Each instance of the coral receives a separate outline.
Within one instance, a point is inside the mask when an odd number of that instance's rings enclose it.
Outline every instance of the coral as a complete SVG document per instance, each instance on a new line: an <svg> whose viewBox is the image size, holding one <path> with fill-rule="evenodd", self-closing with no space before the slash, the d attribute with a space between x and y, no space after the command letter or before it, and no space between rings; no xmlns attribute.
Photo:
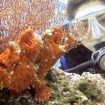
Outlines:
<svg viewBox="0 0 105 105"><path fill-rule="evenodd" d="M52 69L52 70L49 71L47 76L46 77L47 85L52 88L52 93L51 97L48 101L44 102L38 105L96 105L96 103L100 103L103 102L102 98L102 94L100 90L96 84L93 83L95 82L91 82L86 79L81 80L75 79L75 81L65 79L68 77L65 78L65 76L67 76L65 72L64 71ZM102 105L104 104L100 104L98 105ZM76 74L71 75L73 76ZM67 74L70 75L72 74Z"/></svg>
<svg viewBox="0 0 105 105"><path fill-rule="evenodd" d="M8 46L8 42L14 40L14 42L18 38L22 31L30 27L34 28L33 29L38 31L38 33L41 33L46 29L52 24L56 25L57 26L61 26L63 22L64 18L64 14L61 13L65 6L62 4L57 0L24 0L0 0L0 53L2 53ZM59 12L59 15L56 14L58 14ZM55 12L56 10L56 13Z"/></svg>
<svg viewBox="0 0 105 105"><path fill-rule="evenodd" d="M48 99L51 95L51 90L50 88L46 86L44 79L45 79L45 76L50 69L60 56L62 56L66 51L70 49L73 39L72 35L68 35L64 40L64 33L62 30L62 28L52 27L52 28L48 30L42 35L41 40L40 42L39 38L33 33L35 32L31 29L30 28L24 31L17 40L16 42L11 42L10 41L9 46L0 56L0 75L1 73L0 80L0 85L2 89L4 87L12 91L12 93L18 94L30 86L33 86L35 89L36 90L35 99L39 101L44 101Z"/></svg>
<svg viewBox="0 0 105 105"><path fill-rule="evenodd" d="M99 90L97 86L95 86L97 85L92 83L92 82L85 80L81 81L83 82L78 83L78 89L86 95L89 99L94 100L98 102L100 102L102 98L101 90Z"/></svg>

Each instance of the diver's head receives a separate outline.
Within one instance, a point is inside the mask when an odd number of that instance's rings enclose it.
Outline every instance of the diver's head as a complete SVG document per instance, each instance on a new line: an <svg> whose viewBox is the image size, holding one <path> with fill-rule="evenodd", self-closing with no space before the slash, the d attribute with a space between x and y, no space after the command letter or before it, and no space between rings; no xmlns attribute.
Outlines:
<svg viewBox="0 0 105 105"><path fill-rule="evenodd" d="M99 43L104 42L105 42L105 0L68 0L67 5L66 13L67 17L70 21L73 20L71 21L75 20L75 22L77 25L77 33L80 34L87 35L88 37L88 38L83 40L82 43L88 48L93 51L94 51L94 46ZM83 34L82 32L83 30Z"/></svg>

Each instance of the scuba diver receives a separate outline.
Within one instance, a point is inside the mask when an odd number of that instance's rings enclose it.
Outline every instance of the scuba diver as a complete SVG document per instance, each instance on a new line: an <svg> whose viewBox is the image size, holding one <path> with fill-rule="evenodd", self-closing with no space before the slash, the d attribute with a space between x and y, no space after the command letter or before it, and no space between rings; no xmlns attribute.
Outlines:
<svg viewBox="0 0 105 105"><path fill-rule="evenodd" d="M67 17L70 21L72 20L74 21L75 19L76 24L83 23L81 24L86 24L83 26L87 26L86 29L87 30L85 34L82 35L90 36L86 39L85 39L81 42L82 44L73 49L72 49L63 56L60 59L61 66L60 68L67 72L72 73L76 73L81 74L85 71L87 71L93 73L100 73L101 75L105 75L105 0L68 0L67 5L67 10L66 15L67 13ZM81 34L80 27L77 26L77 32L79 36ZM67 26L66 24L64 27ZM71 24L71 23L72 22L68 23ZM69 27L68 28L69 30Z"/></svg>

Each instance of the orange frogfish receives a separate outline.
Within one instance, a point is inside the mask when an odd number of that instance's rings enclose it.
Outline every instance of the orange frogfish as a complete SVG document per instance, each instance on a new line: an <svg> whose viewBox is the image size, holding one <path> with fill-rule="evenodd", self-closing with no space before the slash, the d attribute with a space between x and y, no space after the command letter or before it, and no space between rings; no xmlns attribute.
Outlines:
<svg viewBox="0 0 105 105"><path fill-rule="evenodd" d="M2 88L4 87L14 92L20 93L21 92L26 89L30 86L32 86L34 87L36 91L35 95L35 99L39 101L39 102L48 100L50 98L51 94L51 89L45 84L45 80L44 80L47 73L50 69L53 66L60 56L64 55L70 48L73 40L73 36L68 34L69 35L65 35L65 34L62 29L62 28L53 27L50 29L46 30L46 32L42 35L36 35L33 29L30 28L24 31L19 37L16 41L13 41L9 42L9 46L0 56L0 87Z"/></svg>

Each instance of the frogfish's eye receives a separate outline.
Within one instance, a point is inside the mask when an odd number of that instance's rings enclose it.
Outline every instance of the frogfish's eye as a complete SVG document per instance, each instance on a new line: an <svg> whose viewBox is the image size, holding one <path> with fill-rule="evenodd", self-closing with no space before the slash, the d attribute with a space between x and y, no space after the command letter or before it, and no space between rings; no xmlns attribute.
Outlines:
<svg viewBox="0 0 105 105"><path fill-rule="evenodd" d="M32 45L32 42L30 41L26 41L24 42L30 46Z"/></svg>

